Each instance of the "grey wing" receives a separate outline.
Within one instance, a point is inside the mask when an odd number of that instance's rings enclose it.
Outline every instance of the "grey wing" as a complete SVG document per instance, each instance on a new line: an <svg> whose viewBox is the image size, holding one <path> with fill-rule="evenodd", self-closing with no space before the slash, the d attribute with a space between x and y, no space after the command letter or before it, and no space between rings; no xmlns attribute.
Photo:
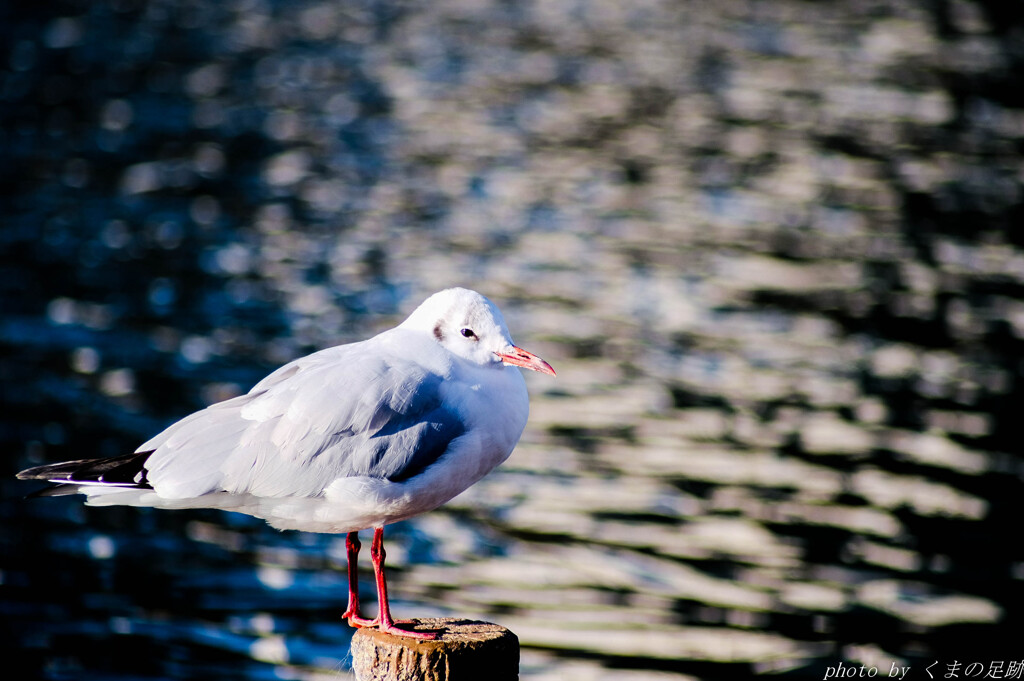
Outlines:
<svg viewBox="0 0 1024 681"><path fill-rule="evenodd" d="M162 497L188 498L219 491L270 497L293 496L319 496L332 481L342 477L369 476L399 482L409 479L437 460L467 428L457 412L445 406L441 396L442 378L411 362L359 353L357 345L329 349L286 365L259 383L250 393L212 406L183 419L143 445L138 451L154 451L146 464L146 478Z"/></svg>

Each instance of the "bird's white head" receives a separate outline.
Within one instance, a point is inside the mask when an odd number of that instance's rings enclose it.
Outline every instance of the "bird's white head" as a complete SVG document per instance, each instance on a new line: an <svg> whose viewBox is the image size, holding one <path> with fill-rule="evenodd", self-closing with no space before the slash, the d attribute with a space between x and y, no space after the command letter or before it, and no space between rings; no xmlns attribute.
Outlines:
<svg viewBox="0 0 1024 681"><path fill-rule="evenodd" d="M436 293L428 298L402 323L401 327L428 332L440 344L455 355L479 365L499 367L506 365L517 366L552 375L556 373L549 364L535 355L520 348L514 344L500 311L495 304L483 295L465 288L451 288Z"/></svg>

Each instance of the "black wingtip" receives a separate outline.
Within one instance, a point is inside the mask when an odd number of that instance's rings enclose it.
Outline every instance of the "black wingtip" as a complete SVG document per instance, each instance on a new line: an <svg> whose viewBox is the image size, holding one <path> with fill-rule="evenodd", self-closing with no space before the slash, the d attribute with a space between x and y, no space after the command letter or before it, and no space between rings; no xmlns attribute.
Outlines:
<svg viewBox="0 0 1024 681"><path fill-rule="evenodd" d="M55 483L29 494L23 498L27 500L30 499L70 495L79 493L81 490L81 486L73 484Z"/></svg>
<svg viewBox="0 0 1024 681"><path fill-rule="evenodd" d="M25 480L41 479L60 484L65 483L106 484L120 486L131 486L148 487L144 464L153 451L147 451L100 459L75 460L33 467L15 474L18 479Z"/></svg>
<svg viewBox="0 0 1024 681"><path fill-rule="evenodd" d="M30 480L37 479L48 480L59 475L66 474L74 470L79 466L87 464L91 460L79 460L38 466L26 469L21 471L16 474L17 479L24 480Z"/></svg>

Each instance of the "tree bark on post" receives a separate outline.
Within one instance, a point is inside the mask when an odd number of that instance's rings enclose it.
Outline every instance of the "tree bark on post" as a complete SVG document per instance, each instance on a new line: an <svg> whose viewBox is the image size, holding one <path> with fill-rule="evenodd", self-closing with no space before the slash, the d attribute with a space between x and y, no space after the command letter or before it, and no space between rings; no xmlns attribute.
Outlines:
<svg viewBox="0 0 1024 681"><path fill-rule="evenodd" d="M426 618L415 620L412 628L421 631L436 631L441 635L435 640L421 640L382 633L372 628L362 628L354 634L351 647L354 673L357 681L466 681L484 679L488 681L513 681L518 679L519 655L519 641L515 634L497 624L459 618Z"/></svg>

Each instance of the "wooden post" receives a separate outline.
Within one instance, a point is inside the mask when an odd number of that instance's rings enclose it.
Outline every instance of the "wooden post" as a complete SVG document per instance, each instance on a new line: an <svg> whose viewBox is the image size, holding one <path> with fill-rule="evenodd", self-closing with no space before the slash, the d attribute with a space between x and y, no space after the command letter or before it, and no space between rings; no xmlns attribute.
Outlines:
<svg viewBox="0 0 1024 681"><path fill-rule="evenodd" d="M483 678L489 681L513 681L518 679L519 655L519 641L514 633L497 624L459 618L423 618L402 626L421 631L436 631L441 635L435 640L420 640L383 633L373 628L361 628L354 634L351 645L353 668L357 681L475 681Z"/></svg>

